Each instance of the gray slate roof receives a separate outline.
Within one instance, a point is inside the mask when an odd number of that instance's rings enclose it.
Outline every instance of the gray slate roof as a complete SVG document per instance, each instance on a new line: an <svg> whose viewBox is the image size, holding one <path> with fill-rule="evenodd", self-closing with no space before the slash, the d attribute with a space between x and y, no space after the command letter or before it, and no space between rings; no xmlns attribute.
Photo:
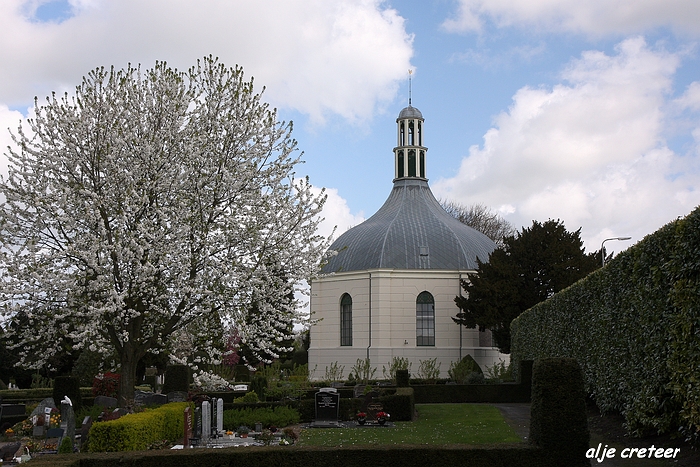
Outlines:
<svg viewBox="0 0 700 467"><path fill-rule="evenodd" d="M476 257L486 263L489 253L497 247L487 236L461 223L445 212L430 190L427 181L418 179L402 179L395 181L392 191L383 206L372 216L361 224L345 232L329 248L339 252L323 268L322 273L354 271L378 268L463 270L472 270L477 268Z"/></svg>

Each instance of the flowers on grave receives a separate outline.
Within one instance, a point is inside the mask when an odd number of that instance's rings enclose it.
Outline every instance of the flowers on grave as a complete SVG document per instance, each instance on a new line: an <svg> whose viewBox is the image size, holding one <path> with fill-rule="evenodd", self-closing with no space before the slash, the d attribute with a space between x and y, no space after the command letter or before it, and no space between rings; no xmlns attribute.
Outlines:
<svg viewBox="0 0 700 467"><path fill-rule="evenodd" d="M4 433L6 437L10 438L10 437L14 436L15 433L13 429L11 428L7 428Z"/></svg>
<svg viewBox="0 0 700 467"><path fill-rule="evenodd" d="M380 425L382 425L390 418L389 414L383 411L381 411L376 413L376 417L377 421Z"/></svg>
<svg viewBox="0 0 700 467"><path fill-rule="evenodd" d="M367 416L365 412L358 412L356 416L356 419L358 423L362 425L363 424L365 423L366 419Z"/></svg>
<svg viewBox="0 0 700 467"><path fill-rule="evenodd" d="M279 444L281 446L286 446L290 444L288 440L285 438L281 438Z"/></svg>
<svg viewBox="0 0 700 467"><path fill-rule="evenodd" d="M241 438L247 438L250 431L250 428L244 425L243 426L239 426L237 430L236 430Z"/></svg>
<svg viewBox="0 0 700 467"><path fill-rule="evenodd" d="M51 410L49 422L49 428L58 428L60 425L61 417L60 412L58 409L52 408Z"/></svg>

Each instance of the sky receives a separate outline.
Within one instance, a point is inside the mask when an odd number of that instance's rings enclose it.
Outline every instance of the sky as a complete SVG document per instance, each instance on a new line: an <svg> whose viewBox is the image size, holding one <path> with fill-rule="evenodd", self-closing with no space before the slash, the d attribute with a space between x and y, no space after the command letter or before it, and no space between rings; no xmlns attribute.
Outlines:
<svg viewBox="0 0 700 467"><path fill-rule="evenodd" d="M608 250L621 251L665 224L692 211L700 202L700 3L696 0L414 0L393 1L365 0L59 0L1 0L0 9L0 148L11 144L8 128L15 130L20 120L31 115L34 98L74 91L84 75L98 66L124 68L129 63L151 68L157 60L184 70L211 53L228 66L241 65L283 121L291 121L305 163L296 171L328 194L322 233L329 234L336 225L336 236L375 213L390 193L394 171L392 150L396 143L396 116L408 104L408 70L412 70L412 104L423 113L428 178L435 197L464 204L484 203L519 228L550 219L561 219L569 230L580 229L587 251L598 250L604 238L630 235L631 241L605 243ZM0 174L7 174L6 159L0 155Z"/></svg>

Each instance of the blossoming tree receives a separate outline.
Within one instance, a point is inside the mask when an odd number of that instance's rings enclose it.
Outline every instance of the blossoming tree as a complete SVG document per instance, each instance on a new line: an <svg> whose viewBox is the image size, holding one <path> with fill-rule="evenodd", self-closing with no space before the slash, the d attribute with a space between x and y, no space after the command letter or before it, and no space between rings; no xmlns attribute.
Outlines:
<svg viewBox="0 0 700 467"><path fill-rule="evenodd" d="M296 179L294 169L300 161L289 125L278 121L276 113L255 94L252 80L245 81L242 69L227 67L208 56L184 73L161 62L146 71L130 66L121 70L98 68L85 77L72 96L47 98L45 105L35 104L36 115L13 134L18 150L9 149L9 175L0 185L5 201L0 207L0 268L7 268L0 282L0 312L5 320L24 323L6 328L23 331L15 336L22 365L38 368L67 341L74 346L117 356L122 376L119 392L123 402L133 398L136 364L150 350L167 348L167 342L179 329L196 329L200 334L198 353L206 352L213 361L221 359L220 346L208 341L222 321L235 326L244 342L250 341L268 357L279 352L288 320L296 304L286 299L292 289L315 272L328 242L316 233L325 194L313 195L308 179ZM280 309L263 309L265 319L250 319L251 302L282 304ZM287 281L279 282L280 269Z"/></svg>

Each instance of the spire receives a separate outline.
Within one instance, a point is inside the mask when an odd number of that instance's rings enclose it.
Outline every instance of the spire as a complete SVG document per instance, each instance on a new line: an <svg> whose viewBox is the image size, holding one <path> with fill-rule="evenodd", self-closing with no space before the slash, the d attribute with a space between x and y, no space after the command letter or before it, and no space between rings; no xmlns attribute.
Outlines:
<svg viewBox="0 0 700 467"><path fill-rule="evenodd" d="M420 111L416 108L412 106L412 76L413 70L409 69L409 93L408 106L401 111L397 119L397 147L394 148L395 168L395 176L394 181L402 179L414 179L427 180L426 175L426 157L427 149L423 144L423 126L424 120Z"/></svg>

